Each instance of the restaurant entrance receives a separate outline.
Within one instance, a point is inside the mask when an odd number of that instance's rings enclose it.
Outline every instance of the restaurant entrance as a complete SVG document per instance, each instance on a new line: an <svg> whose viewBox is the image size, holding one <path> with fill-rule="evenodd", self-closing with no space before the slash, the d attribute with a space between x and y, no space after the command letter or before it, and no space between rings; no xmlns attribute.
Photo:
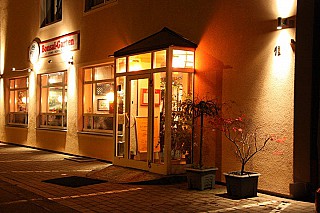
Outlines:
<svg viewBox="0 0 320 213"><path fill-rule="evenodd" d="M194 52L196 45L166 28L165 27L162 31L125 48L115 52L115 91L117 91L115 98L115 153L114 164L124 166L135 168L162 174L182 173L187 165L192 163L192 129L190 125L188 126L181 116L180 110L181 103L186 99L193 99ZM158 44L150 41L150 40L165 41ZM184 44L184 46L174 46L175 43ZM137 43L138 45L137 49L134 48ZM157 45L156 49L153 45Z"/></svg>

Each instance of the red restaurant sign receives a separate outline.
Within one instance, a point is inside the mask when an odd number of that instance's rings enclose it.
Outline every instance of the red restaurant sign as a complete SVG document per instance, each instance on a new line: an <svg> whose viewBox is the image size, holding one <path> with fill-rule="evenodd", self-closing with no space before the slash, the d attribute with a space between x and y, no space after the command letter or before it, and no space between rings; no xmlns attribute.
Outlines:
<svg viewBox="0 0 320 213"><path fill-rule="evenodd" d="M74 32L68 34L44 41L40 43L40 56L41 58L54 55L60 54L65 51L69 51L78 50L79 48L79 41L80 43L79 37L80 33L78 32Z"/></svg>

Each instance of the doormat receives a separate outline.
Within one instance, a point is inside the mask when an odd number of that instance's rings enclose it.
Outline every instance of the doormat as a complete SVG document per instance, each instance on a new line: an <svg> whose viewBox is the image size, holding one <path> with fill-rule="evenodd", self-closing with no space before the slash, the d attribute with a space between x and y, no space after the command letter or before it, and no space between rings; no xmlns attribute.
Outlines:
<svg viewBox="0 0 320 213"><path fill-rule="evenodd" d="M65 160L69 160L79 162L91 162L97 160L93 158L83 157L67 157L69 158L64 158Z"/></svg>
<svg viewBox="0 0 320 213"><path fill-rule="evenodd" d="M43 181L42 182L54 184L62 186L70 187L74 188L91 185L103 183L107 182L108 181L102 180L89 178L76 176L68 176L70 177L66 177L51 179Z"/></svg>

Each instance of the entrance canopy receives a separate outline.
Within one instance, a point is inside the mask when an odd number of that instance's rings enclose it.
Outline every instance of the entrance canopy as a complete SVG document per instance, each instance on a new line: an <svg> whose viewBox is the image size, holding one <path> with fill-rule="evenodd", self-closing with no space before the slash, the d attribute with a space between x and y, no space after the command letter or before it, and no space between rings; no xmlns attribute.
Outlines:
<svg viewBox="0 0 320 213"><path fill-rule="evenodd" d="M194 43L166 27L165 26L162 30L152 35L134 43L115 52L114 53L114 57L119 57L132 54L146 52L161 49L167 48L171 46L177 46L184 47L197 48L197 44Z"/></svg>
<svg viewBox="0 0 320 213"><path fill-rule="evenodd" d="M115 153L114 164L129 167L146 170L156 173L164 174L183 173L187 165L192 163L192 123L191 119L187 119L181 114L182 102L188 98L193 98L193 86L196 44L167 28L163 28L162 30L141 40L119 50L114 53L115 61L115 72L114 91L117 91L114 97L115 113L114 125L116 129L114 132L115 146Z"/></svg>

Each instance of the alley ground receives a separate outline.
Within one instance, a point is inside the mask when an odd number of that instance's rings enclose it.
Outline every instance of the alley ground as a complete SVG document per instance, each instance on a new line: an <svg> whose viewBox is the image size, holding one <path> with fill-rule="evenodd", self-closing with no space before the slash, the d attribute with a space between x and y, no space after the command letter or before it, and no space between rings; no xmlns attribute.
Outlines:
<svg viewBox="0 0 320 213"><path fill-rule="evenodd" d="M215 184L215 189L202 191L188 190L185 180L174 182L157 175L131 169L115 167L106 162L90 159L76 158L72 156L8 144L0 143L0 212L102 212L204 212L256 212L281 213L288 212L292 213L315 212L314 203L304 202L258 193L258 197L238 200L227 198L225 186ZM143 182L135 183L135 179Z"/></svg>

